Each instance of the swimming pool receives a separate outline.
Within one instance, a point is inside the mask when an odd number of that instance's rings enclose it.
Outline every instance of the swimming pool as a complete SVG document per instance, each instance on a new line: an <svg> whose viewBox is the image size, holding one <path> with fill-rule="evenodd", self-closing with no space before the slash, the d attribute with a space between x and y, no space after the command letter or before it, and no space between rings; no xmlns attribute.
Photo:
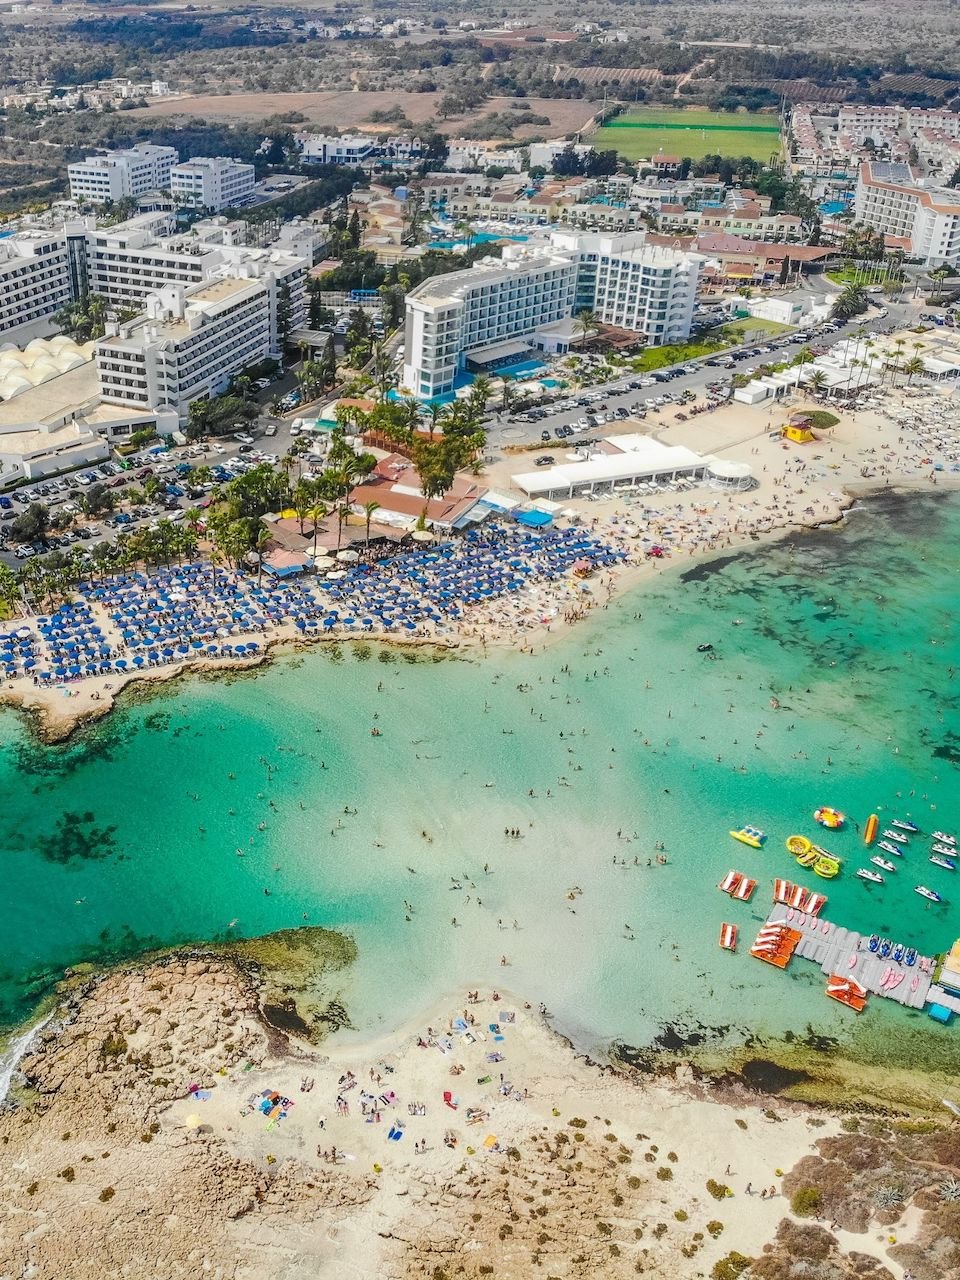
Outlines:
<svg viewBox="0 0 960 1280"><path fill-rule="evenodd" d="M541 360L529 359L493 371L495 375L504 378L525 378L547 368Z"/></svg>
<svg viewBox="0 0 960 1280"><path fill-rule="evenodd" d="M525 242L530 238L525 235L496 233L490 232L477 232L472 235L470 242L471 246L506 240L517 243ZM433 239L428 242L427 248L451 250L457 248L465 248L468 242L464 239Z"/></svg>

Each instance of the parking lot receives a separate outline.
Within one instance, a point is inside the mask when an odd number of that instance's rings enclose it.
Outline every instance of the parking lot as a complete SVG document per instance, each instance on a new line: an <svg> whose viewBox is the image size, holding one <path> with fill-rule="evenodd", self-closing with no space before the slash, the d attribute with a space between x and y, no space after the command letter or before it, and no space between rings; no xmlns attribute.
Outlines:
<svg viewBox="0 0 960 1280"><path fill-rule="evenodd" d="M302 433L291 418L300 401L292 374L256 390L261 415L240 434L167 452L160 446L136 456L125 470L115 461L103 462L72 474L30 484L0 498L0 561L13 568L23 565L31 556L80 547L89 557L90 547L103 542L114 543L163 519L181 523L187 510L205 505L210 491L265 460L275 467ZM521 412L498 414L492 410L487 416L488 455L495 459L507 445L542 444L534 465L548 465L553 449L566 449L615 430L618 422L647 419L648 429L689 411L694 403L722 404L730 397L732 373L752 374L764 363L791 360L805 343L818 352L848 337L858 322L845 326L821 326L811 334L798 333L643 375L624 372L572 394L559 390ZM77 516L71 529L49 532L46 545L16 543L8 533L13 520L32 502L44 503L53 515L63 511ZM86 518L78 500L95 484L105 484L115 492L120 510ZM131 507L123 498L131 487L139 489L151 475L164 483L154 499ZM304 471L321 466L327 438L318 432L315 446L304 455ZM884 326L885 314L862 318L875 333L902 323L906 316ZM190 471L201 465L211 467L211 480L201 485L189 482ZM286 418L270 416L265 405L276 396L284 398ZM584 358L598 372L605 366L600 356Z"/></svg>

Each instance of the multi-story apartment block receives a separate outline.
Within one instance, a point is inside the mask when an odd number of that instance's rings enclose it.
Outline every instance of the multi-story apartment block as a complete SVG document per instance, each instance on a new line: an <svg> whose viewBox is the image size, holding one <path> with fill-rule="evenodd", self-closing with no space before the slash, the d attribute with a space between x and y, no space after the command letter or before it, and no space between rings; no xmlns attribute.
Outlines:
<svg viewBox="0 0 960 1280"><path fill-rule="evenodd" d="M137 197L149 191L169 188L171 171L180 159L175 148L143 143L129 149L87 156L85 160L68 165L68 173L72 199L97 203Z"/></svg>
<svg viewBox="0 0 960 1280"><path fill-rule="evenodd" d="M148 297L145 312L128 324L118 326L96 345L96 360L101 393L106 401L146 406L161 412L176 411L181 421L187 420L191 401L223 392L232 373L276 351L271 331L270 289L268 280L229 276L188 288L169 286Z"/></svg>
<svg viewBox="0 0 960 1280"><path fill-rule="evenodd" d="M357 166L379 153L379 144L377 139L368 135L346 135L296 134L295 140L301 152L301 159L319 164Z"/></svg>
<svg viewBox="0 0 960 1280"><path fill-rule="evenodd" d="M191 208L217 210L245 203L253 193L256 181L254 166L226 157L197 157L189 161L174 166L170 175L170 191L176 203Z"/></svg>
<svg viewBox="0 0 960 1280"><path fill-rule="evenodd" d="M902 242L909 255L920 259L927 265L954 264L960 261L960 192L926 185L914 179L909 165L868 162L861 166L857 185L854 212L856 220Z"/></svg>
<svg viewBox="0 0 960 1280"><path fill-rule="evenodd" d="M0 241L0 337L20 327L51 316L71 301L72 295L66 236L36 231L25 231Z"/></svg>
<svg viewBox="0 0 960 1280"><path fill-rule="evenodd" d="M603 323L644 334L650 344L660 344L688 337L703 257L648 243L644 232L612 235L559 231L540 243L506 246L502 259L485 259L468 270L431 278L407 295L403 385L422 399L449 393L469 363L493 368L523 351L525 338L540 346L538 334L584 310L592 310Z"/></svg>

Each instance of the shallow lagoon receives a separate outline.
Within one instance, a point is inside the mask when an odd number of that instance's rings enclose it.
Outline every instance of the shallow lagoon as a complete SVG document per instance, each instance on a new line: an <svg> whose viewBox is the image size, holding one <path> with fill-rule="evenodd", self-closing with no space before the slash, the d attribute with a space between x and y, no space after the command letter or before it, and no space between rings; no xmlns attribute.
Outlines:
<svg viewBox="0 0 960 1280"><path fill-rule="evenodd" d="M590 619L536 658L512 653L438 660L366 644L288 654L252 677L183 681L143 704L126 707L66 748L39 748L11 712L0 719L0 782L6 803L4 908L0 922L0 1021L21 1021L68 964L132 956L147 947L317 923L350 931L360 952L343 994L359 1033L392 1026L448 988L499 983L551 1008L557 1024L584 1047L653 1041L664 1027L721 1029L730 1036L816 1029L869 1043L910 1024L946 1038L927 1018L873 1002L854 1030L853 1015L825 999L820 971L800 960L784 976L744 954L778 873L827 891L826 917L935 951L960 933L960 888L916 846L884 887L865 887L852 874L866 859L853 829L822 841L847 860L841 880L826 883L798 870L782 843L792 831L815 835L811 810L830 803L855 818L911 816L926 830L960 828L956 780L960 727L957 703L960 499L942 495L880 500L854 512L844 526L682 572L683 566ZM732 903L714 887L730 866L755 874L761 883L751 906ZM747 821L771 833L762 853L732 842L726 832ZM724 918L741 924L741 955L719 952L716 935ZM917 882L942 891L948 903L931 907L912 891ZM668 849L668 866L646 866L659 840Z"/></svg>

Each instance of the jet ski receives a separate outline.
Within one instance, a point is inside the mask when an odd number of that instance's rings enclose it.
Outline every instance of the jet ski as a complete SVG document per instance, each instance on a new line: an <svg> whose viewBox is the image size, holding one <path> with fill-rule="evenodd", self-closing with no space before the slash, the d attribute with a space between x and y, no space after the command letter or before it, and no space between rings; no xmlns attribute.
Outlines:
<svg viewBox="0 0 960 1280"><path fill-rule="evenodd" d="M908 948L905 954L904 961L907 966L912 966L916 964L918 954L915 948Z"/></svg>
<svg viewBox="0 0 960 1280"><path fill-rule="evenodd" d="M955 846L947 845L937 842L932 845L932 852L943 856L954 857L960 852Z"/></svg>
<svg viewBox="0 0 960 1280"><path fill-rule="evenodd" d="M856 876L861 879L867 881L880 884L884 883L883 878L879 873L868 869L861 868L856 871Z"/></svg>
<svg viewBox="0 0 960 1280"><path fill-rule="evenodd" d="M896 829L885 829L882 833L883 837L892 841L906 844L909 842L906 834Z"/></svg>
<svg viewBox="0 0 960 1280"><path fill-rule="evenodd" d="M905 952L905 948L903 944L897 943L893 950L893 958L895 962L900 963L903 959Z"/></svg>
<svg viewBox="0 0 960 1280"><path fill-rule="evenodd" d="M919 826L909 821L896 819L891 821L891 826L895 827L904 832L912 834L919 833Z"/></svg>
<svg viewBox="0 0 960 1280"><path fill-rule="evenodd" d="M942 897L937 893L922 885L915 886L915 892L932 902L939 903L943 901Z"/></svg>
<svg viewBox="0 0 960 1280"><path fill-rule="evenodd" d="M890 872L894 872L896 869L894 864L888 860L878 856L874 856L869 859L871 863L885 871Z"/></svg>
<svg viewBox="0 0 960 1280"><path fill-rule="evenodd" d="M886 958L890 955L893 945L889 939L882 939L879 951L880 958Z"/></svg>
<svg viewBox="0 0 960 1280"><path fill-rule="evenodd" d="M929 861L933 864L941 868L953 871L956 870L956 863L945 857L938 855L931 855Z"/></svg>
<svg viewBox="0 0 960 1280"><path fill-rule="evenodd" d="M938 831L935 831L931 834L933 839L956 847L957 843L956 836Z"/></svg>
<svg viewBox="0 0 960 1280"><path fill-rule="evenodd" d="M870 936L868 943L868 948L870 952L876 953L879 947L881 941L879 935L874 934Z"/></svg>
<svg viewBox="0 0 960 1280"><path fill-rule="evenodd" d="M898 846L886 840L881 840L877 847L885 852L897 857L903 857L903 850Z"/></svg>

